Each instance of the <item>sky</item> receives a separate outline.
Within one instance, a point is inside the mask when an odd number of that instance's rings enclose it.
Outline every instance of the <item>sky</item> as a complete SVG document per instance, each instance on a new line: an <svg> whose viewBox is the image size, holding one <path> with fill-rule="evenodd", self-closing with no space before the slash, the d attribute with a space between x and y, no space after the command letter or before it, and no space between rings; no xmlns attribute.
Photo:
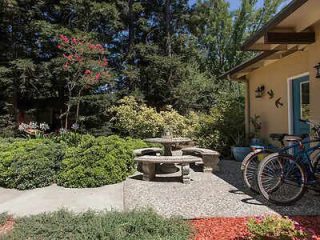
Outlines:
<svg viewBox="0 0 320 240"><path fill-rule="evenodd" d="M237 0L227 0L230 4L230 9L232 10L237 9L240 5L241 1ZM263 0L259 0L258 3L257 7L258 6L261 6L263 4Z"/></svg>
<svg viewBox="0 0 320 240"><path fill-rule="evenodd" d="M227 0L230 4L230 9L233 10L238 8L241 2L240 0ZM197 1L195 0L189 0L190 4L191 5ZM263 2L263 0L259 0L259 3L257 4L261 5Z"/></svg>
<svg viewBox="0 0 320 240"><path fill-rule="evenodd" d="M241 2L240 0L227 0L230 4L230 9L233 10L237 9L239 6ZM258 0L258 6L257 4L258 8L260 6L262 6L262 5L264 1L265 0ZM197 1L195 0L189 0L189 1L191 5ZM291 1L289 0L288 0L284 2L286 3L284 4L286 4Z"/></svg>

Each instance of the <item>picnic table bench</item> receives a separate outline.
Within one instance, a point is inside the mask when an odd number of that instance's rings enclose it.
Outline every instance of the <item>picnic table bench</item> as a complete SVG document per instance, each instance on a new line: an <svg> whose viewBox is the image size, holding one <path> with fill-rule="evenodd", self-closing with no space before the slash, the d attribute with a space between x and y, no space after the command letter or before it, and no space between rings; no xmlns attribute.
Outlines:
<svg viewBox="0 0 320 240"><path fill-rule="evenodd" d="M201 158L193 156L186 155L182 156L150 156L146 155L144 156L136 157L135 159L138 163L142 163L143 180L148 181L152 181L155 177L155 165L158 164L163 163L180 164L182 167L182 181L187 184L190 183L190 163L201 162L202 160Z"/></svg>
<svg viewBox="0 0 320 240"><path fill-rule="evenodd" d="M161 148L153 147L151 148L147 148L135 149L133 152L133 153L135 157L139 156L148 155L156 155L161 154L163 150Z"/></svg>
<svg viewBox="0 0 320 240"><path fill-rule="evenodd" d="M147 148L135 149L133 152L134 157L137 157L146 155L150 155L154 156L159 155L164 151L160 148L154 147L149 147L151 148ZM140 163L139 161L137 164L137 171L142 172L143 172L142 165L141 161Z"/></svg>
<svg viewBox="0 0 320 240"><path fill-rule="evenodd" d="M220 157L220 153L219 152L208 149L201 148L195 147L189 147L191 148L186 148L182 149L183 155L190 155L200 157L202 158L202 161L198 163L198 162L195 164L202 164L203 166L203 172L206 173L211 173L220 170L218 164L220 160L219 157Z"/></svg>

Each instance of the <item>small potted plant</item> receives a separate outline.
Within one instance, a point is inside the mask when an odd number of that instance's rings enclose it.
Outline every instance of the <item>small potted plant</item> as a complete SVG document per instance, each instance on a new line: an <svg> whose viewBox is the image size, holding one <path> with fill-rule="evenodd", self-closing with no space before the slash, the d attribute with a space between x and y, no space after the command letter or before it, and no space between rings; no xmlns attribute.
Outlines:
<svg viewBox="0 0 320 240"><path fill-rule="evenodd" d="M251 152L251 149L245 137L244 133L242 133L238 132L233 139L234 139L235 145L231 147L231 151L233 156L236 161L243 161L246 156Z"/></svg>
<svg viewBox="0 0 320 240"><path fill-rule="evenodd" d="M250 135L250 140L251 138L250 144L253 145L262 145L263 143L262 139L260 138L260 134L262 127L262 123L259 115L255 115L255 116L250 118L251 125L253 126L253 131Z"/></svg>

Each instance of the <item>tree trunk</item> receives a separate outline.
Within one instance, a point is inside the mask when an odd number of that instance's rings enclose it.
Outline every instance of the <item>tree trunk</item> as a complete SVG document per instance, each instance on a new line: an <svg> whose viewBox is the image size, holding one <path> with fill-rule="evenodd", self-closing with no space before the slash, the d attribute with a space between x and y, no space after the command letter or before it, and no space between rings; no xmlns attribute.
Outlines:
<svg viewBox="0 0 320 240"><path fill-rule="evenodd" d="M170 29L171 21L171 0L166 0L165 3L165 29L166 47L166 51L167 55L171 57L172 53L171 38L171 33Z"/></svg>
<svg viewBox="0 0 320 240"><path fill-rule="evenodd" d="M76 115L76 123L78 123L79 119L80 106L81 100L81 94L83 90L83 89L82 87L79 91L77 100Z"/></svg>
<svg viewBox="0 0 320 240"><path fill-rule="evenodd" d="M72 90L69 89L68 92L69 90L68 95L68 101L66 105L67 105L67 109L65 113L63 115L65 115L65 129L69 128L68 127L68 121L69 115L71 108L71 101L70 103L72 95ZM61 117L62 118L64 116L61 116Z"/></svg>
<svg viewBox="0 0 320 240"><path fill-rule="evenodd" d="M127 54L131 54L130 53L134 44L135 27L134 24L134 16L132 10L133 5L134 1L135 0L129 0L128 3L129 10L128 15L128 21L129 19L128 25L129 23L128 30L129 33L128 38L128 47Z"/></svg>
<svg viewBox="0 0 320 240"><path fill-rule="evenodd" d="M65 129L68 129L68 121L69 113L71 108L70 101L67 105L67 109L65 115Z"/></svg>

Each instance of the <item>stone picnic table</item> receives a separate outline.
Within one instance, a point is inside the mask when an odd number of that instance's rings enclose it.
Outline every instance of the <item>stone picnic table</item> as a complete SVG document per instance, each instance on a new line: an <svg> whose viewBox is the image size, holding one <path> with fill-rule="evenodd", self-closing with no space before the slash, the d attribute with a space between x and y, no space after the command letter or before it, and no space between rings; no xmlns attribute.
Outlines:
<svg viewBox="0 0 320 240"><path fill-rule="evenodd" d="M148 138L143 140L150 143L154 143L161 144L164 146L164 156L172 156L172 146L175 144L187 143L192 142L192 139L188 138L180 137L173 137L163 136L165 137L157 138ZM161 167L161 171L165 173L173 173L177 171L177 169L175 165L173 164L168 164L170 163L166 164L163 164Z"/></svg>

